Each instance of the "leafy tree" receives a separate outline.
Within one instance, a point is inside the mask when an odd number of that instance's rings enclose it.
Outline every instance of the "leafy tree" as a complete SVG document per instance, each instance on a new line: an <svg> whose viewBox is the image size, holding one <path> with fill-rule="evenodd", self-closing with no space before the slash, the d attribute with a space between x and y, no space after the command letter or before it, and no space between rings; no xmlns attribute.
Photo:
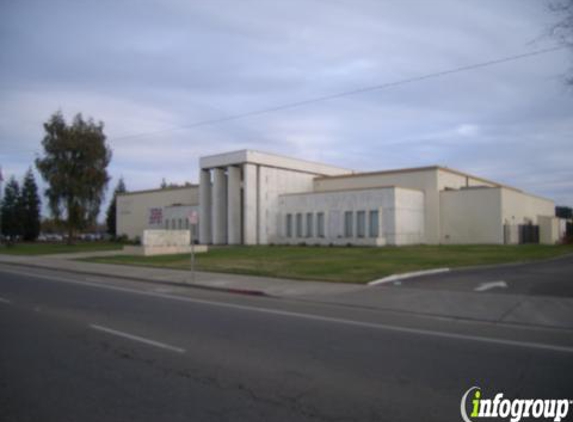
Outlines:
<svg viewBox="0 0 573 422"><path fill-rule="evenodd" d="M126 192L126 187L122 177L120 178L116 187L114 191L113 196L110 203L108 208L106 217L107 233L114 237L117 235L116 221L117 209L117 194Z"/></svg>
<svg viewBox="0 0 573 422"><path fill-rule="evenodd" d="M2 234L10 238L11 239L22 234L21 206L20 195L20 188L18 183L14 177L11 177L5 186L4 196L1 207L1 222Z"/></svg>
<svg viewBox="0 0 573 422"><path fill-rule="evenodd" d="M40 173L49 186L45 192L49 202L50 211L57 220L65 220L65 224L68 234L68 243L72 242L74 231L82 229L96 220L109 179L107 169L112 153L106 142L106 137L103 131L104 126L102 122L96 124L92 119L84 120L81 114L76 115L71 125L67 124L61 112L56 112L44 125L45 135L42 141L43 150L43 156L36 159L36 165Z"/></svg>
<svg viewBox="0 0 573 422"><path fill-rule="evenodd" d="M35 240L38 236L40 232L40 209L41 203L38 194L38 188L32 171L30 168L26 174L23 183L20 198L22 229L22 233L24 240L31 241Z"/></svg>

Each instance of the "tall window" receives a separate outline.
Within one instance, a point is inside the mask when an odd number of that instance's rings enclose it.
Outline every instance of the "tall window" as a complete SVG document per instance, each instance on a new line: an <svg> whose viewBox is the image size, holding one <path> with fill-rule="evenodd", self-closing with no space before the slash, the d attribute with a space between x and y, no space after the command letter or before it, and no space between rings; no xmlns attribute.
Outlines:
<svg viewBox="0 0 573 422"><path fill-rule="evenodd" d="M325 235L325 227L324 212L321 212L317 213L317 236L320 237L324 237Z"/></svg>
<svg viewBox="0 0 573 422"><path fill-rule="evenodd" d="M307 213L306 216L306 237L312 237L313 235L313 213Z"/></svg>
<svg viewBox="0 0 573 422"><path fill-rule="evenodd" d="M178 219L178 229L181 230L183 225L182 219Z"/></svg>
<svg viewBox="0 0 573 422"><path fill-rule="evenodd" d="M171 229L174 230L176 229L176 221L177 220L173 219L171 221Z"/></svg>
<svg viewBox="0 0 573 422"><path fill-rule="evenodd" d="M292 223L293 225L292 218L292 214L287 214L286 217L286 236L289 238L293 237L292 236Z"/></svg>
<svg viewBox="0 0 573 422"><path fill-rule="evenodd" d="M359 237L365 237L366 229L366 215L365 211L358 211L356 216L357 220L357 229L356 229L358 238Z"/></svg>
<svg viewBox="0 0 573 422"><path fill-rule="evenodd" d="M296 236L299 237L303 237L303 228L302 213L297 213L296 216Z"/></svg>
<svg viewBox="0 0 573 422"><path fill-rule="evenodd" d="M346 211L344 214L344 231L345 237L353 237L353 212L351 211Z"/></svg>
<svg viewBox="0 0 573 422"><path fill-rule="evenodd" d="M379 214L378 210L371 210L369 214L369 236L374 238L379 237Z"/></svg>
<svg viewBox="0 0 573 422"><path fill-rule="evenodd" d="M166 218L164 222L165 230L169 230L169 220L167 219Z"/></svg>

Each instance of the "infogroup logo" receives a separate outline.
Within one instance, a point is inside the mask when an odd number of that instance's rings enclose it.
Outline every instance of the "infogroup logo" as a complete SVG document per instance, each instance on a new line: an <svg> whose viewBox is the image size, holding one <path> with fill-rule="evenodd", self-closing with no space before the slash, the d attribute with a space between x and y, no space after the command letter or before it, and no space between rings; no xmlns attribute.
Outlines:
<svg viewBox="0 0 573 422"><path fill-rule="evenodd" d="M480 387L474 386L465 392L461 400L460 411L464 422L474 422L482 418L498 418L505 419L509 418L510 422L519 422L523 418L546 419L558 422L567 416L571 405L573 404L573 400L565 399L510 399L504 398L504 393L498 393L493 396L493 399L487 399L482 397L482 391ZM469 416L468 409L471 409ZM467 402L471 399L471 403Z"/></svg>

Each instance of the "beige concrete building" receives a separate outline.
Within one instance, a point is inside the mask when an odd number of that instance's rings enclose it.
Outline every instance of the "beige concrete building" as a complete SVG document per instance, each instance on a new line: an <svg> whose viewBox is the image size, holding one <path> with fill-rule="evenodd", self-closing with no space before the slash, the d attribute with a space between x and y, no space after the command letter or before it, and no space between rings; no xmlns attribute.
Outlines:
<svg viewBox="0 0 573 422"><path fill-rule="evenodd" d="M416 244L512 244L528 242L556 243L562 234L553 202L489 180L444 167L436 166L373 172L356 172L348 169L256 151L244 150L200 158L200 186L128 193L118 197L118 233L124 233L131 237L139 236L146 228L189 229L186 217L193 209L199 212L198 241L207 244L348 244L378 246Z"/></svg>

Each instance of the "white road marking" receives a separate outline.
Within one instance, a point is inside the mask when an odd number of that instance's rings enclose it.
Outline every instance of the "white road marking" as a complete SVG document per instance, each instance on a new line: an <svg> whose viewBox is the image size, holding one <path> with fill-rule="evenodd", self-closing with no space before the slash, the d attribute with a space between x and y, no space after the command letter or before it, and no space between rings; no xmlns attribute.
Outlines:
<svg viewBox="0 0 573 422"><path fill-rule="evenodd" d="M374 286L388 283L400 280L428 275L438 274L448 272L451 270L448 268L436 268L438 269L433 269L413 272L398 274L391 275L377 280L372 281L367 284L370 286Z"/></svg>
<svg viewBox="0 0 573 422"><path fill-rule="evenodd" d="M7 304L11 304L11 301L7 299L0 297L0 302L3 303Z"/></svg>
<svg viewBox="0 0 573 422"><path fill-rule="evenodd" d="M481 292L489 290L496 288L507 288L508 286L506 282L504 281L491 281L493 282L488 282L482 283L477 287L473 291L480 292Z"/></svg>
<svg viewBox="0 0 573 422"><path fill-rule="evenodd" d="M46 276L2 269L2 271L13 272L19 274L25 274L33 277L98 288L151 297L232 309L291 317L354 326L404 333L451 339L518 347L553 351L558 352L573 353L573 346L565 346L543 343L538 343L526 341L510 340L498 338L468 335L439 331L396 326L331 317L265 308L261 308L187 297L176 296L168 294L137 290L136 289L72 280L54 276Z"/></svg>
<svg viewBox="0 0 573 422"><path fill-rule="evenodd" d="M95 324L90 324L90 328L110 334L128 339L157 347L168 350L180 353L184 353L185 349L180 348L146 338L124 332L105 327Z"/></svg>

